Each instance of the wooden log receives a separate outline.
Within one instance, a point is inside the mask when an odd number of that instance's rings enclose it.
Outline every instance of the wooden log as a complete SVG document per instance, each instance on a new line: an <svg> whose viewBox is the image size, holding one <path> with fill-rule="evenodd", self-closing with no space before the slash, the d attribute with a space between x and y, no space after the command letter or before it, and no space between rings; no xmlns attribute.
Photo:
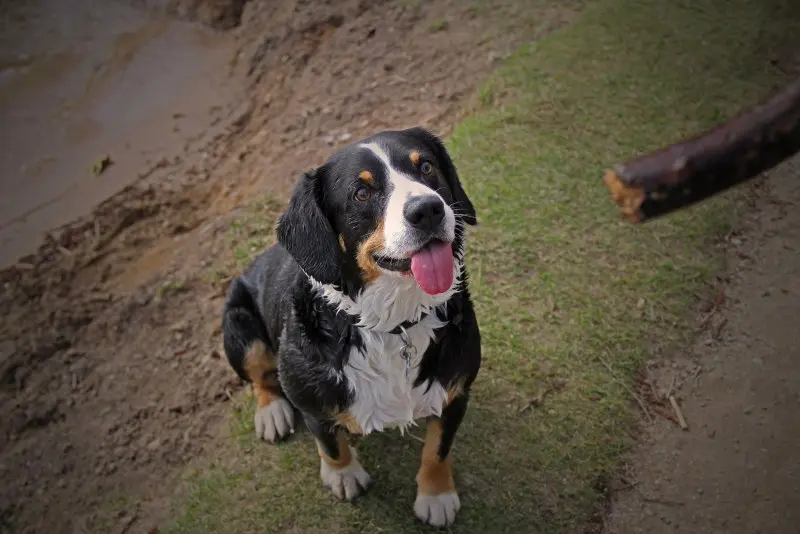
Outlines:
<svg viewBox="0 0 800 534"><path fill-rule="evenodd" d="M640 223L690 206L753 178L773 167L800 151L800 79L797 79L771 98L734 118L698 136L639 157L608 170L604 177L605 185L611 192L612 199L619 205L623 216L632 223Z"/></svg>

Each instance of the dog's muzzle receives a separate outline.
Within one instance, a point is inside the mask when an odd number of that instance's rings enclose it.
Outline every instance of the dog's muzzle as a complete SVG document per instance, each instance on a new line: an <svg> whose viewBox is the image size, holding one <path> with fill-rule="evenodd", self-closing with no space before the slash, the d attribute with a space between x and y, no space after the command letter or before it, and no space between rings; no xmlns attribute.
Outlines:
<svg viewBox="0 0 800 534"><path fill-rule="evenodd" d="M410 227L421 234L427 234L430 236L439 233L445 216L445 205L441 198L437 195L420 195L410 197L406 200L403 211L404 218Z"/></svg>

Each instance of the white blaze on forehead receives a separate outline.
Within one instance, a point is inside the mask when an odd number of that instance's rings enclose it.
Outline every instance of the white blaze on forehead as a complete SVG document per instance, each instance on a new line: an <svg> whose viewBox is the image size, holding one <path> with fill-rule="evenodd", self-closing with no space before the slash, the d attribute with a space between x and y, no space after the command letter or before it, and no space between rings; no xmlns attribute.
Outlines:
<svg viewBox="0 0 800 534"><path fill-rule="evenodd" d="M384 213L384 253L391 256L399 256L407 253L406 237L409 231L404 215L404 209L405 203L410 196L435 195L441 199L445 207L445 230L447 234L454 235L455 221L453 212L441 196L431 188L424 184L413 179L407 174L392 166L388 154L376 142L361 144L361 147L371 151L382 163L385 169L389 183L388 192L389 196Z"/></svg>

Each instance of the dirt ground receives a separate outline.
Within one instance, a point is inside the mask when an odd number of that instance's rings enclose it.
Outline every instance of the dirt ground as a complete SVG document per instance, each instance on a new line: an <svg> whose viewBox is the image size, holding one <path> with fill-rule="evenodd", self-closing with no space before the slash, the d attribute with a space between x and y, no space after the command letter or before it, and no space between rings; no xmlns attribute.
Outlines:
<svg viewBox="0 0 800 534"><path fill-rule="evenodd" d="M641 446L632 458L626 474L615 489L613 507L606 531L614 534L689 532L693 533L796 534L800 518L800 329L800 157L771 171L755 207L738 230L729 236L732 271L720 279L719 294L697 321L711 327L690 350L669 361L652 365L650 380L659 397L674 392L689 427L686 432L654 412L655 424L649 426Z"/></svg>
<svg viewBox="0 0 800 534"><path fill-rule="evenodd" d="M535 24L522 23L513 2L491 2L492 10L481 12L472 3L455 0L412 1L122 0L104 2L44 0L0 1L0 265L0 331L0 531L62 533L95 531L114 501L113 532L146 532L164 520L176 477L188 464L214 451L222 433L230 396L242 386L220 357L219 315L230 267L229 223L243 205L265 193L281 200L300 171L319 162L338 145L380 129L424 125L443 135L471 107L475 88L516 44L567 22L571 8L538 14ZM796 425L800 390L800 337L796 325L800 312L800 194L797 162L775 171L745 227L728 238L736 267L721 285L721 296L698 320L713 321L713 333L685 356L651 368L655 388L675 391L690 427L683 432L657 414L615 495L609 532L796 532L800 496L800 426ZM91 171L105 154L113 163L97 176Z"/></svg>
<svg viewBox="0 0 800 534"><path fill-rule="evenodd" d="M0 3L0 112L2 120L2 220L0 226L3 270L0 278L0 531L61 533L95 531L113 501L115 532L146 532L166 516L177 472L213 448L223 430L228 401L241 385L220 357L219 317L232 254L227 230L239 207L265 193L281 200L300 171L320 163L336 146L381 129L422 125L444 135L471 105L476 88L496 64L518 44L565 23L574 11L569 5L542 14L528 8L521 18L515 2L492 2L486 12L469 2L252 0L71 2L29 0Z"/></svg>

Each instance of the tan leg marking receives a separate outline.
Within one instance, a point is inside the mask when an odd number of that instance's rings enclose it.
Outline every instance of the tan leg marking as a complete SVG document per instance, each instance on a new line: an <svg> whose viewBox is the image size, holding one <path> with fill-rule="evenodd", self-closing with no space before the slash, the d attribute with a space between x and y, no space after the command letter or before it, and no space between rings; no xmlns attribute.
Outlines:
<svg viewBox="0 0 800 534"><path fill-rule="evenodd" d="M417 476L418 489L414 507L414 513L417 518L425 523L439 527L451 526L461 506L452 474L450 455L443 459L438 456L442 433L442 424L439 418L431 417L428 422L420 467Z"/></svg>
<svg viewBox="0 0 800 534"><path fill-rule="evenodd" d="M458 378L450 384L447 390L447 398L445 406L450 404L455 398L464 394L465 390L465 378Z"/></svg>
<svg viewBox="0 0 800 534"><path fill-rule="evenodd" d="M273 373L277 370L277 363L274 355L267 351L264 343L260 341L256 341L250 347L245 357L244 365L245 371L252 382L253 391L256 398L257 408L263 408L281 396L278 394L279 388L279 384Z"/></svg>
<svg viewBox="0 0 800 534"><path fill-rule="evenodd" d="M425 440L423 448L420 467L417 475L418 493L424 495L437 495L443 493L455 491L455 485L452 473L450 455L443 459L439 458L438 453L442 432L441 420L437 418L431 418L427 424Z"/></svg>
<svg viewBox="0 0 800 534"><path fill-rule="evenodd" d="M294 432L294 412L290 403L280 395L280 386L277 376L277 362L275 356L267 350L263 342L257 340L250 347L245 357L244 365L245 371L252 382L253 392L256 399L257 408L254 417L254 424L257 437L272 443Z"/></svg>
<svg viewBox="0 0 800 534"><path fill-rule="evenodd" d="M340 430L336 433L337 444L339 451L339 459L334 459L328 456L319 442L316 442L319 455L322 461L326 463L330 467L336 469L342 469L348 467L352 462L352 453L344 431Z"/></svg>
<svg viewBox="0 0 800 534"><path fill-rule="evenodd" d="M345 411L337 414L335 420L336 418L336 425L346 428L349 433L353 434L363 434L363 430L359 424L355 419L350 412Z"/></svg>
<svg viewBox="0 0 800 534"><path fill-rule="evenodd" d="M356 451L349 446L344 429L338 429L336 433L337 447L339 451L339 459L334 459L327 455L317 440L317 447L320 458L320 475L324 485L329 488L336 497L342 500L350 501L364 493L370 485L371 479L369 475L363 468L357 458Z"/></svg>

